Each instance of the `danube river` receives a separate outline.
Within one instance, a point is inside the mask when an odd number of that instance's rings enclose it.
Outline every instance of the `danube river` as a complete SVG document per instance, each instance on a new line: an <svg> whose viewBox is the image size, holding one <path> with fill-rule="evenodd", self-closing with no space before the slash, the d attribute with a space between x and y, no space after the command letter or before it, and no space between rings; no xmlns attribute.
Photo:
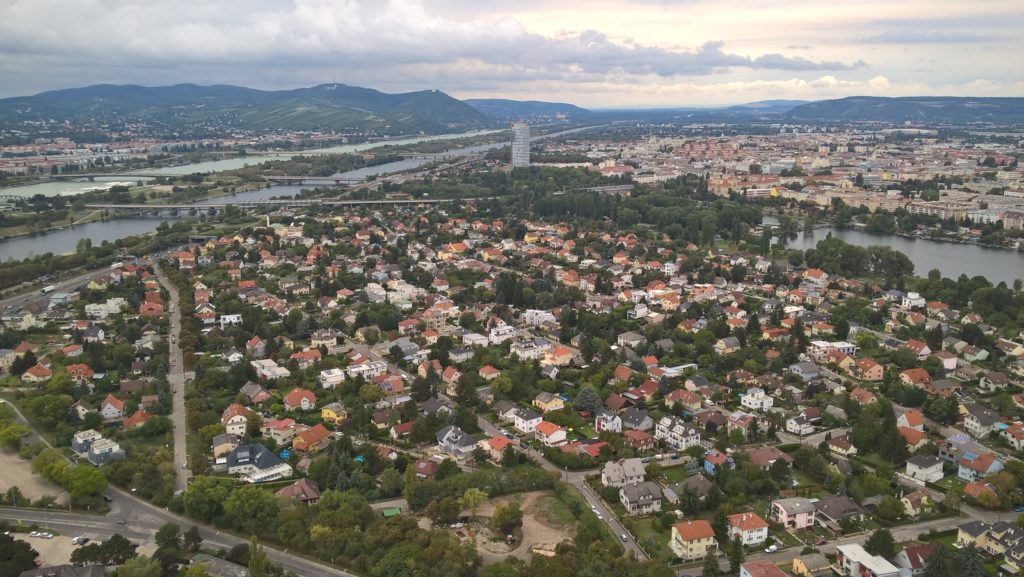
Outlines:
<svg viewBox="0 0 1024 577"><path fill-rule="evenodd" d="M22 237L0 242L0 260L18 260L47 253L61 254L74 251L80 238L89 238L95 244L154 231L162 221L188 217L188 216L131 217L105 222L90 223L33 237ZM346 179L363 179L375 175L384 175L414 169L437 159L415 157L346 172L336 176ZM303 188L314 188L316 183L307 186L291 185L275 185L269 188L198 202L197 205L226 202L233 200L262 200L271 198L296 196ZM49 182L29 186L0 189L0 193L35 194L75 194L78 189L95 185L98 183L72 182ZM310 151L314 153L340 153L357 151L379 146L405 144L462 137L485 133L478 132L473 134L448 135L335 147ZM172 168L179 174L231 169L268 159L264 157L248 157L223 161L214 161ZM455 156L483 153L507 145L504 141L450 150L445 153ZM590 128L584 127L538 136L530 140L538 140L578 132ZM124 181L130 179L113 175L107 181Z"/></svg>
<svg viewBox="0 0 1024 577"><path fill-rule="evenodd" d="M137 172L162 175L177 176L200 172L205 173L237 169L269 160L287 159L294 155L305 154L315 155L353 153L386 146L398 146L443 140L450 140L494 133L501 130L489 130L466 133L426 136L355 144L269 155L257 155L153 169L141 169ZM22 196L32 196L39 194L47 196L80 194L85 189L94 187L105 182L145 181L149 178L126 177L113 174L108 177L95 178L95 182L73 181L52 181L23 186L0 188L0 194L10 194ZM385 174L413 168L434 161L428 158L411 158L400 161L352 171L343 175L350 178L362 178L375 174ZM450 153L470 153L506 145L502 142L478 147L470 147L454 151Z"/></svg>
<svg viewBox="0 0 1024 577"><path fill-rule="evenodd" d="M962 274L972 277L981 275L994 283L1005 281L1009 286L1017 278L1024 278L1024 252L984 247L971 244L960 244L873 233L849 229L823 228L808 234L798 232L798 238L787 243L788 248L804 250L812 248L830 233L850 244L861 246L884 245L906 254L915 265L915 275L925 277L930 270L938 269L944 277L957 278ZM765 222L773 220L766 217Z"/></svg>

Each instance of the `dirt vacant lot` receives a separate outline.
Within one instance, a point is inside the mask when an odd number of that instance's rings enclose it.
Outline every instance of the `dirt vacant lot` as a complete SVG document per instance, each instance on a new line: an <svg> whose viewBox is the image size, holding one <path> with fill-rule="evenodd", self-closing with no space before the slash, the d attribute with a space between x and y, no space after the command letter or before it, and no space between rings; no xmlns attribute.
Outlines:
<svg viewBox="0 0 1024 577"><path fill-rule="evenodd" d="M77 547L71 544L71 537L60 535L47 539L36 537L31 537L24 533L17 533L15 538L26 542L38 552L44 566L56 566L70 563L71 552Z"/></svg>
<svg viewBox="0 0 1024 577"><path fill-rule="evenodd" d="M509 554L527 560L531 557L533 546L552 548L559 543L573 537L575 528L575 521L564 504L557 500L553 493L545 491L538 491L499 498L484 504L477 512L478 517L491 517L498 504L511 501L518 501L523 512L522 542L513 550L507 553L496 553L488 550L477 543L477 549L485 563L499 562Z"/></svg>
<svg viewBox="0 0 1024 577"><path fill-rule="evenodd" d="M0 451L0 491L4 492L11 487L17 486L25 497L35 500L45 495L50 495L58 498L58 502L63 502L62 489L54 483L47 481L32 473L30 463L26 461L21 461L16 453Z"/></svg>

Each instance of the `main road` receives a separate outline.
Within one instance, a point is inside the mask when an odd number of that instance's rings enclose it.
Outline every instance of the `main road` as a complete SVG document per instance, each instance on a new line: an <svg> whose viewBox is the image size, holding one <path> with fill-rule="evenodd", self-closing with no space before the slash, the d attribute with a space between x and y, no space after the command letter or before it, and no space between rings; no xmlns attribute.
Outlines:
<svg viewBox="0 0 1024 577"><path fill-rule="evenodd" d="M205 546L228 550L237 545L248 544L249 540L188 519L152 505L126 492L112 487L108 492L114 498L111 512L105 516L21 508L0 508L0 519L15 523L32 524L70 536L82 535L95 539L106 539L115 534L120 534L137 543L152 540L159 529L164 523L173 522L183 528L197 525ZM352 573L274 548L261 545L270 559L292 573L306 577L358 577Z"/></svg>
<svg viewBox="0 0 1024 577"><path fill-rule="evenodd" d="M169 353L170 367L167 377L171 388L172 406L171 418L173 427L174 469L176 473L175 484L175 493L186 491L190 472L187 463L187 429L185 403L185 388L186 376L184 371L183 358L180 346L181 318L182 314L178 290L158 266L154 264L154 269L161 284L170 294L169 306L170 310Z"/></svg>

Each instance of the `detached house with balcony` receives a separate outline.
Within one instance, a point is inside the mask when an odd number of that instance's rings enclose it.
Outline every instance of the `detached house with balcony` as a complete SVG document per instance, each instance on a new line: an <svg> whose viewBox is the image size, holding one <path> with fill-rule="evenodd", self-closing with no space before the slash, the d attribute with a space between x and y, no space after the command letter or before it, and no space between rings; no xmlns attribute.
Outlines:
<svg viewBox="0 0 1024 577"><path fill-rule="evenodd" d="M757 387L752 387L747 390L745 394L741 395L740 400L741 406L754 411L766 411L772 408L775 400L770 396L766 395L764 389Z"/></svg>
<svg viewBox="0 0 1024 577"><path fill-rule="evenodd" d="M772 502L771 513L772 519L780 524L788 530L809 528L814 526L815 522L816 509L811 501L805 498L794 497L792 498L778 499Z"/></svg>
<svg viewBox="0 0 1024 577"><path fill-rule="evenodd" d="M660 486L651 480L622 486L619 490L619 497L627 515L644 515L656 513L661 511L662 492Z"/></svg>
<svg viewBox="0 0 1024 577"><path fill-rule="evenodd" d="M644 481L645 473L644 465L641 458L632 458L615 461L610 461L606 463L602 469L601 476L603 486L622 487L628 485L640 483Z"/></svg>
<svg viewBox="0 0 1024 577"><path fill-rule="evenodd" d="M681 418L671 415L667 415L660 418L656 424L654 437L674 449L682 451L700 444L700 435L699 431Z"/></svg>
<svg viewBox="0 0 1024 577"><path fill-rule="evenodd" d="M678 523L672 526L669 547L676 556L685 561L696 561L704 558L709 551L714 551L717 547L714 530L709 522L705 520L699 519Z"/></svg>
<svg viewBox="0 0 1024 577"><path fill-rule="evenodd" d="M755 546L765 542L768 536L768 523L758 515L752 512L746 512L732 515L728 517L729 534L733 540L739 540L744 546Z"/></svg>

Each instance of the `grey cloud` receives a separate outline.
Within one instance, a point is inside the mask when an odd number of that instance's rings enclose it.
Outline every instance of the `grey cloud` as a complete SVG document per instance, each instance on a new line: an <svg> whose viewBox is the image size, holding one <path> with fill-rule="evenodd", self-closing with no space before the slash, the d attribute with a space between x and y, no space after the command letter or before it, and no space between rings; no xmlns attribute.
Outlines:
<svg viewBox="0 0 1024 577"><path fill-rule="evenodd" d="M858 42L870 44L964 44L989 42L1003 40L997 35L950 31L939 31L915 29L902 29L898 30L889 30L869 35L859 35L855 38Z"/></svg>
<svg viewBox="0 0 1024 577"><path fill-rule="evenodd" d="M863 65L770 54L748 56L727 52L722 42L708 42L694 50L673 50L632 41L617 41L596 30L551 38L529 32L515 20L458 20L434 14L419 0L377 2L298 0L257 0L242 7L228 0L128 1L109 3L104 0L45 0L15 1L0 22L0 73L13 71L4 62L30 60L64 68L103 66L122 69L126 82L153 68L187 69L248 68L260 74L273 69L275 77L302 76L299 71L335 69L341 77L378 75L380 71L431 65L458 73L463 61L513 71L536 78L555 77L566 81L595 75L622 74L672 76L703 76L735 69L792 71L849 70Z"/></svg>

